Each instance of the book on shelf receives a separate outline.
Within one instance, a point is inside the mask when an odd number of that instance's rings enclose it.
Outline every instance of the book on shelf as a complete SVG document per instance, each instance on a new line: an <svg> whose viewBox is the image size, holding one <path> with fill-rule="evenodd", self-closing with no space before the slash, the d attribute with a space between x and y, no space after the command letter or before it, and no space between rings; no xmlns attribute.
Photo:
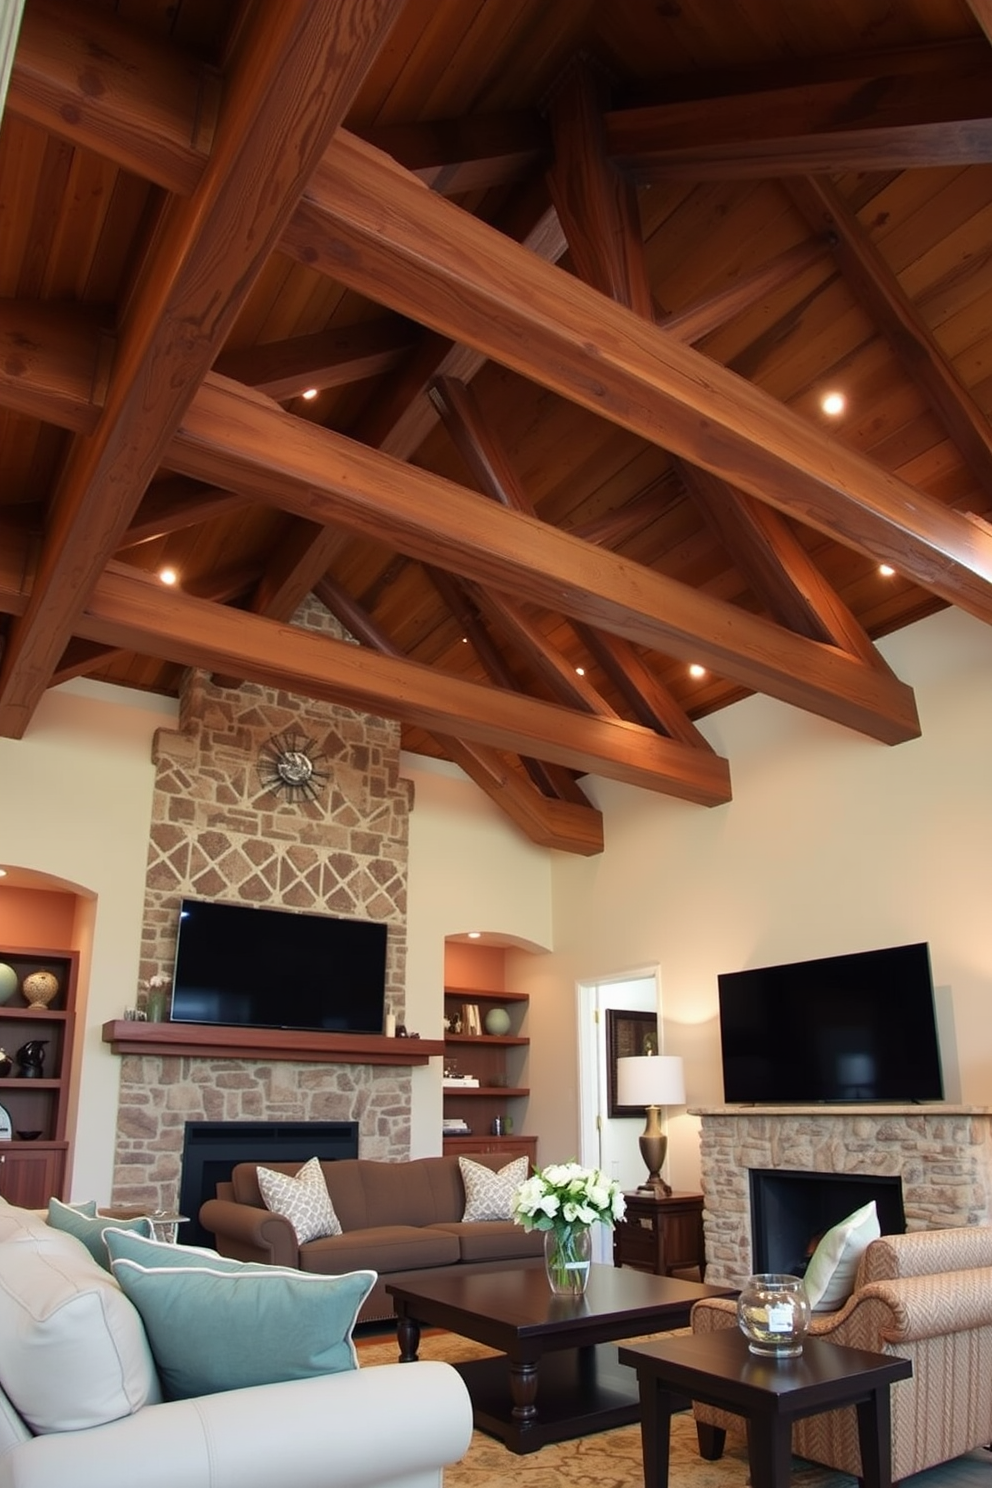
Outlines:
<svg viewBox="0 0 992 1488"><path fill-rule="evenodd" d="M482 1029L480 1014L478 1005L473 1003L465 1003L462 1009L462 1030L465 1035L481 1035Z"/></svg>
<svg viewBox="0 0 992 1488"><path fill-rule="evenodd" d="M480 1084L479 1078L468 1075L460 1076L456 1076L448 1075L443 1078L443 1087L448 1088L479 1088Z"/></svg>

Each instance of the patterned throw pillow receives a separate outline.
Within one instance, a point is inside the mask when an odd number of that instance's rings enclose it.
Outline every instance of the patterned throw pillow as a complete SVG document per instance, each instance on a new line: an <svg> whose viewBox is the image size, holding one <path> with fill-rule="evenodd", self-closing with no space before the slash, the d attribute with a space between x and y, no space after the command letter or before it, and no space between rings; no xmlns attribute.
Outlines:
<svg viewBox="0 0 992 1488"><path fill-rule="evenodd" d="M459 1164L465 1189L466 1203L462 1219L466 1222L475 1222L512 1219L511 1203L515 1190L529 1177L529 1159L525 1156L519 1157L497 1171L460 1155Z"/></svg>
<svg viewBox="0 0 992 1488"><path fill-rule="evenodd" d="M296 1177L260 1166L256 1169L259 1188L267 1209L286 1218L293 1226L300 1244L315 1239L342 1233L342 1227L335 1213L326 1185L319 1159L315 1156L302 1166Z"/></svg>

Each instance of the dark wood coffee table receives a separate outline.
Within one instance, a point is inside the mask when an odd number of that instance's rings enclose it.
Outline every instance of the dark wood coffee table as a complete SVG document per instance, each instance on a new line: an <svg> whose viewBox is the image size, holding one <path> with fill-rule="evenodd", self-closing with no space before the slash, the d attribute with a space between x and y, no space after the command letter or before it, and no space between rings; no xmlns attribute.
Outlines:
<svg viewBox="0 0 992 1488"><path fill-rule="evenodd" d="M468 1386L476 1425L519 1454L529 1453L546 1444L634 1422L640 1417L636 1376L619 1362L610 1341L687 1326L691 1305L703 1298L728 1295L728 1289L594 1264L585 1297L574 1301L551 1295L543 1266L477 1272L409 1275L385 1285L395 1304L401 1363L417 1360L421 1325L440 1327L501 1351L499 1356L455 1365Z"/></svg>
<svg viewBox="0 0 992 1488"><path fill-rule="evenodd" d="M751 1354L744 1336L736 1328L624 1346L619 1351L619 1359L636 1370L640 1388L644 1482L655 1488L667 1488L671 1415L692 1399L726 1410L747 1419L751 1488L789 1488L792 1456L792 1423L798 1418L849 1405L856 1406L862 1466L861 1488L891 1488L890 1384L913 1374L910 1360L844 1347L819 1339L807 1339L800 1357L776 1360Z"/></svg>

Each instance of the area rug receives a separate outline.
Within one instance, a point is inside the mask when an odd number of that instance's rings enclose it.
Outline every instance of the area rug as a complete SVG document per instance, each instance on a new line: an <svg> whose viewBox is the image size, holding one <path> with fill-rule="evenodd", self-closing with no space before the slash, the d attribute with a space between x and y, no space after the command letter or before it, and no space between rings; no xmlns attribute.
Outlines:
<svg viewBox="0 0 992 1488"><path fill-rule="evenodd" d="M476 1430L464 1459L444 1470L445 1488L559 1488L644 1488L639 1426L630 1426L544 1447L532 1454L520 1456L509 1452L500 1442ZM743 1438L728 1437L726 1449L720 1461L708 1462L699 1457L693 1419L688 1413L673 1416L670 1458L671 1488L747 1488L748 1468ZM978 1450L902 1481L901 1488L992 1488L992 1452ZM488 1356L495 1351L448 1333L433 1330L422 1335L419 1357L455 1363ZM857 1479L795 1457L790 1488L857 1488ZM394 1335L356 1338L361 1367L397 1362L398 1353Z"/></svg>
<svg viewBox="0 0 992 1488"><path fill-rule="evenodd" d="M640 1426L628 1426L544 1447L523 1457L509 1452L499 1441L474 1430L469 1450L461 1462L445 1468L444 1488L556 1488L563 1484L573 1488L643 1488ZM744 1488L749 1477L744 1442L728 1438L727 1448L721 1460L709 1463L699 1457L693 1418L686 1414L673 1417L670 1459L670 1482L678 1488ZM495 1351L449 1333L425 1333L420 1342L419 1357L454 1363L485 1357ZM794 1488L857 1488L857 1479L796 1460L792 1482ZM395 1338L357 1340L361 1367L396 1362L398 1355Z"/></svg>

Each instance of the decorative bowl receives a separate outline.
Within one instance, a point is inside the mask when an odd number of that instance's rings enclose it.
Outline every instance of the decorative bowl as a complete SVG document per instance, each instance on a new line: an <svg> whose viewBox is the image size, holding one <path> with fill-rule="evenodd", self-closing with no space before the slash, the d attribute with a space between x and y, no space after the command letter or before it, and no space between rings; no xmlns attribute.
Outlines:
<svg viewBox="0 0 992 1488"><path fill-rule="evenodd" d="M17 1130L16 1135L17 1139L25 1141L35 1140L41 1136L41 1129L36 1130Z"/></svg>

